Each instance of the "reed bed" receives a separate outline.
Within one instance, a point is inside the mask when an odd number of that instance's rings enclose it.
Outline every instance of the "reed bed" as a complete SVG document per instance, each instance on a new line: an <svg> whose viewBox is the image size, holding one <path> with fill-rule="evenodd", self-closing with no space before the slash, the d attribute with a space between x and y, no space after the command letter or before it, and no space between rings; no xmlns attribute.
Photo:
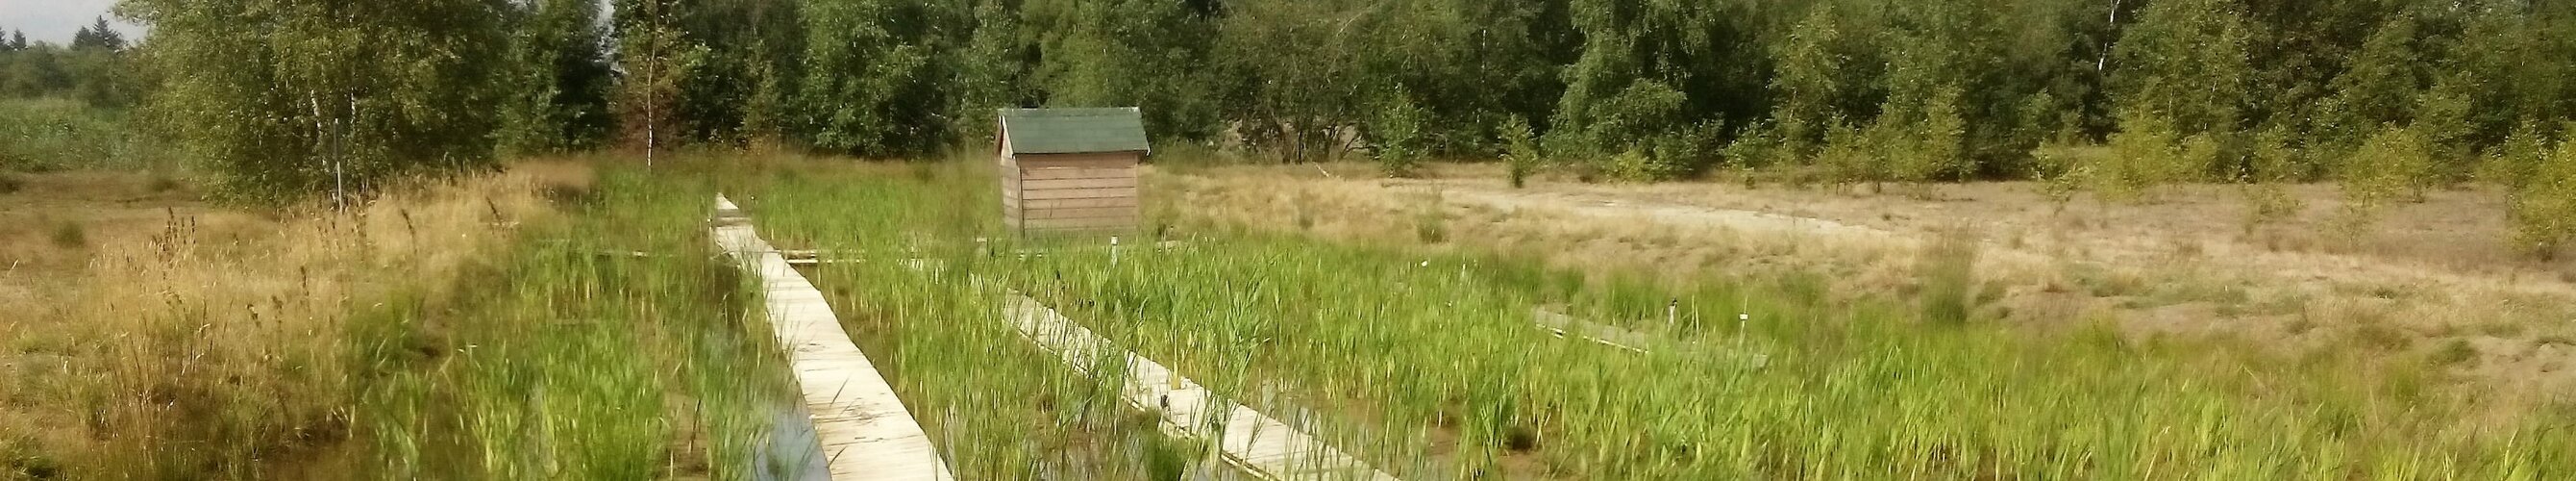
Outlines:
<svg viewBox="0 0 2576 481"><path fill-rule="evenodd" d="M771 232L863 261L826 267L820 283L859 312L862 338L897 338L899 390L932 406L917 413L1086 413L1062 403L971 402L979 388L1019 394L1072 375L1031 368L1023 375L974 376L933 366L991 363L1015 341L994 322L989 293L968 282L962 271L1026 292L1103 334L1243 402L1292 420L1406 478L1711 479L1747 478L2240 479L2561 479L2576 475L2576 407L2498 414L2420 359L2374 356L2355 348L2286 357L2224 337L2132 337L2090 320L2054 335L2008 328L1926 295L1973 296L1972 288L1861 296L1828 295L1815 275L1736 281L1684 272L1578 272L1548 267L1531 256L1261 233L1223 224L1182 226L1180 249L1126 248L1113 255L1093 240L1022 241L992 230L989 189L971 167L875 167L841 176L801 173L772 180L754 213ZM1533 325L1531 310L1540 306L1697 348L1636 353L1551 337ZM953 438L945 449L966 452L1040 453L1019 427ZM896 261L941 258L946 274L913 274ZM927 418L934 431L982 433L970 419L955 427ZM1038 427L1040 440L1073 435L1057 427ZM1004 459L1074 459L1060 452ZM1767 357L1758 367L1742 360L1754 350Z"/></svg>
<svg viewBox="0 0 2576 481"><path fill-rule="evenodd" d="M374 366L356 417L367 455L358 471L378 479L750 479L791 470L810 455L773 445L775 422L797 402L782 355L759 322L755 290L707 239L705 220L714 189L711 182L689 180L714 174L682 165L679 173L614 169L566 221L532 227L530 239L477 272L454 302L393 301L367 329L359 358Z"/></svg>
<svg viewBox="0 0 2576 481"><path fill-rule="evenodd" d="M1129 408L1118 395L1124 378L1081 375L1019 335L1001 315L1001 291L972 282L977 273L999 264L976 253L974 239L991 234L984 226L991 216L972 212L971 206L992 204L987 191L954 188L975 177L958 164L861 167L858 171L806 171L791 167L776 169L769 182L744 184L741 197L765 237L786 249L813 249L836 261L811 268L808 273L825 292L847 329L893 385L961 479L1173 479L1208 468L1204 446L1169 437L1157 429L1155 416Z"/></svg>

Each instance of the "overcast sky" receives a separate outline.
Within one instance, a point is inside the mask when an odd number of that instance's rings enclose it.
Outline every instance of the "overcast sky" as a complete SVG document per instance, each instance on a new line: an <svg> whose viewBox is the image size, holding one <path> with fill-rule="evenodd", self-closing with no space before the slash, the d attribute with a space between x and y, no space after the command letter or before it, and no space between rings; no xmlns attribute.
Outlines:
<svg viewBox="0 0 2576 481"><path fill-rule="evenodd" d="M117 0L0 0L0 30L24 31L31 41L53 42L59 44L68 43L76 31L93 23L97 18L108 15ZM130 40L140 39L143 28L110 18L111 22Z"/></svg>

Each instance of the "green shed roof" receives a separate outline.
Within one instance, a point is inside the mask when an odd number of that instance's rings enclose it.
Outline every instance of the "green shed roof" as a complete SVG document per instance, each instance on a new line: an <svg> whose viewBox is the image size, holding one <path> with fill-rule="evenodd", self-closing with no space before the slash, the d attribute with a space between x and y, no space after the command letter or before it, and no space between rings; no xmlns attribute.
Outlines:
<svg viewBox="0 0 2576 481"><path fill-rule="evenodd" d="M1113 108L1000 109L999 118L1008 143L1014 153L1043 154L1133 152L1150 152L1139 108Z"/></svg>

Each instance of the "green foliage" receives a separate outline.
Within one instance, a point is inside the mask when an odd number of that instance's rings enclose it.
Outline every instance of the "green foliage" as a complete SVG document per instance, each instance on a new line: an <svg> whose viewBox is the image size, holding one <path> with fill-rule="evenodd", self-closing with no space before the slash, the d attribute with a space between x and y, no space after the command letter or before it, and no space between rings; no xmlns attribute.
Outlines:
<svg viewBox="0 0 2576 481"><path fill-rule="evenodd" d="M2132 113L2124 116L2119 132L2112 135L2109 144L2112 156L2097 159L2101 162L2081 169L2099 196L2107 200L2134 201L2146 199L2150 190L2163 185L2190 179L2203 163L2194 157L2195 152L2167 121L2163 116Z"/></svg>
<svg viewBox="0 0 2576 481"><path fill-rule="evenodd" d="M654 155L681 144L683 127L687 121L682 107L684 81L706 63L711 52L705 45L689 40L679 23L683 13L671 0L634 0L620 3L616 20L618 65L624 73L611 99L616 116L622 123L622 141L648 151L648 164Z"/></svg>
<svg viewBox="0 0 2576 481"><path fill-rule="evenodd" d="M1857 113L1845 108L1861 85L1849 85L1849 70L1857 66L1856 58L1862 49L1845 34L1842 22L1832 2L1819 4L1795 25L1784 40L1776 45L1770 54L1777 66L1770 85L1776 97L1776 108L1770 117L1779 127L1779 139L1792 157L1804 158L1823 142L1825 134L1844 117Z"/></svg>
<svg viewBox="0 0 2576 481"><path fill-rule="evenodd" d="M2471 119L2471 102L2466 81L2445 80L2423 91L2415 97L2410 128L2424 136L2433 162L2432 173L2442 179L2464 179L2474 170L2478 143Z"/></svg>
<svg viewBox="0 0 2576 481"><path fill-rule="evenodd" d="M954 56L950 54L969 12L947 4L905 2L889 0L810 3L803 11L803 28L807 35L801 61L805 72L796 101L802 108L808 143L817 148L854 155L877 156L929 153L947 144L953 124L940 120L950 106L947 87L942 81L952 75Z"/></svg>
<svg viewBox="0 0 2576 481"><path fill-rule="evenodd" d="M1874 146L1882 152L1879 156L1889 163L1888 174L1891 180L1922 182L1960 178L1968 173L1972 162L1964 154L1966 127L1958 108L1960 91L1953 87L1941 87L1928 95L1921 103L1883 114L1871 129Z"/></svg>
<svg viewBox="0 0 2576 481"><path fill-rule="evenodd" d="M1972 315L1977 302L1977 281L1975 270L1981 240L1972 231L1962 227L1953 227L1942 233L1919 252L1915 274L1918 280L1918 314L1923 322L1938 324L1955 325L1965 323Z"/></svg>
<svg viewBox="0 0 2576 481"><path fill-rule="evenodd" d="M2349 156L2342 171L2342 184L2345 200L2341 221L2346 228L2358 231L2371 224L2380 211L2392 203L2403 200L2420 200L2435 179L2430 141L2424 134L2414 129L2390 126L2381 129L2370 137Z"/></svg>
<svg viewBox="0 0 2576 481"><path fill-rule="evenodd" d="M1398 100L1392 102L1370 123L1366 133L1371 144L1373 156L1378 163L1383 174L1390 177L1410 177L1415 175L1418 164L1423 161L1427 150L1423 136L1423 112L1408 101Z"/></svg>
<svg viewBox="0 0 2576 481"><path fill-rule="evenodd" d="M123 111L101 108L66 99L46 98L42 99L0 99L0 170L41 171L76 169L120 169L131 170L169 166L174 162L172 149L157 137L140 130L132 115Z"/></svg>
<svg viewBox="0 0 2576 481"><path fill-rule="evenodd" d="M2528 169L2530 175L2510 185L2509 198L2510 219L2514 226L2513 240L2520 249L2542 259L2552 259L2571 241L2576 241L2576 142L2561 142L2556 149L2540 148L2538 139L2519 139L2504 153L2514 159L2498 161L2519 163L2521 169Z"/></svg>
<svg viewBox="0 0 2576 481"><path fill-rule="evenodd" d="M614 78L606 55L609 48L598 2L578 0L548 0L513 5L509 17L510 40L504 85L506 99L501 107L498 140L501 150L518 153L552 152L594 147L607 139L615 125L609 111L609 96Z"/></svg>
<svg viewBox="0 0 2576 481"><path fill-rule="evenodd" d="M2104 158L2109 156L2108 148L2103 147L2062 143L2044 144L2033 151L2032 176L2041 182L2042 193L2054 202L2064 203L2072 200L2076 194L2095 178L2093 171L2118 161Z"/></svg>
<svg viewBox="0 0 2576 481"><path fill-rule="evenodd" d="M2247 52L2253 30L2234 0L2161 0L2148 3L2137 24L2126 29L2113 52L2121 66L2119 98L2122 131L2129 131L2132 117L2149 116L2175 136L2234 131L2242 120L2241 111L2249 101L2248 86L2254 75Z"/></svg>
<svg viewBox="0 0 2576 481"><path fill-rule="evenodd" d="M2377 28L2345 71L2336 77L2330 86L2336 93L2326 101L2317 134L2325 145L2356 145L2367 137L2377 135L2385 123L2405 124L2418 102L2416 97L2423 86L2422 59L2418 51L2417 21L2412 14L2401 14Z"/></svg>
<svg viewBox="0 0 2576 481"><path fill-rule="evenodd" d="M1507 119L1500 129L1506 150L1505 159L1508 180L1513 188L1523 188L1528 178L1536 173L1537 169L1545 162L1544 154L1540 151L1535 134L1525 120L1515 116Z"/></svg>
<svg viewBox="0 0 2576 481"><path fill-rule="evenodd" d="M503 98L496 87L507 37L494 13L503 6L499 0L431 0L367 5L266 0L211 3L181 0L135 0L122 3L123 11L154 26L149 56L158 70L174 72L151 103L161 128L223 176L222 193L236 199L275 202L343 188L355 192L377 187L396 176L425 171L451 171L492 166L496 114Z"/></svg>
<svg viewBox="0 0 2576 481"><path fill-rule="evenodd" d="M58 97L75 98L101 108L122 109L136 104L155 80L151 70L138 63L139 51L126 49L120 39L111 44L104 40L89 40L72 47L43 43L0 49L0 97Z"/></svg>
<svg viewBox="0 0 2576 481"><path fill-rule="evenodd" d="M1765 124L1748 127L1723 148L1722 157L1735 168L1752 169L1784 165L1801 158L1796 151L1798 147L1783 139L1781 130Z"/></svg>
<svg viewBox="0 0 2576 481"><path fill-rule="evenodd" d="M1144 111L1149 135L1164 141L1196 141L1211 138L1218 123L1216 72L1203 67L1213 63L1209 41L1218 29L1189 2L1138 0L1032 2L1021 12L1040 57L1030 74L1036 86L1046 92L1048 106L1077 107L1138 106Z"/></svg>
<svg viewBox="0 0 2576 481"><path fill-rule="evenodd" d="M2517 190L2534 183L2549 180L2540 176L2541 167L2546 164L2551 154L2550 137L2537 122L2527 122L2513 132L2511 137L2497 147L2481 166L2477 175L2479 179L2502 187L2509 191Z"/></svg>
<svg viewBox="0 0 2576 481"><path fill-rule="evenodd" d="M1889 176L1886 163L1877 156L1878 152L1872 146L1876 145L1859 130L1848 125L1835 125L1828 130L1823 147L1816 157L1815 163L1833 173L1834 178L1855 181L1882 181Z"/></svg>
<svg viewBox="0 0 2576 481"><path fill-rule="evenodd" d="M2253 149L2246 170L2238 177L2249 206L2247 224L2251 226L2288 218L2297 215L2304 207L2300 199L2288 191L2285 185L2298 180L2306 160L2303 152L2290 144L2289 135L2282 129L2274 127L2255 136Z"/></svg>

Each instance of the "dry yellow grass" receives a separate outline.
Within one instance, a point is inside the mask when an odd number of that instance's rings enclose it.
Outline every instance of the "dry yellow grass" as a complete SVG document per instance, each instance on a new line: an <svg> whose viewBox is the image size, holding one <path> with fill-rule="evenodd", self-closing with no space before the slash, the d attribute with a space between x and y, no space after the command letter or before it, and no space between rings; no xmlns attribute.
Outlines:
<svg viewBox="0 0 2576 481"><path fill-rule="evenodd" d="M380 309L397 296L439 300L464 268L509 239L513 225L551 214L545 194L583 184L584 168L549 165L502 174L401 187L343 213L319 207L262 215L189 206L164 209L157 226L100 230L83 250L12 256L86 259L77 267L22 281L18 301L31 305L0 321L0 363L9 364L0 404L0 476L52 472L78 479L150 478L220 476L262 478L345 437L354 394L351 317ZM102 218L136 215L116 208L92 206Z"/></svg>

